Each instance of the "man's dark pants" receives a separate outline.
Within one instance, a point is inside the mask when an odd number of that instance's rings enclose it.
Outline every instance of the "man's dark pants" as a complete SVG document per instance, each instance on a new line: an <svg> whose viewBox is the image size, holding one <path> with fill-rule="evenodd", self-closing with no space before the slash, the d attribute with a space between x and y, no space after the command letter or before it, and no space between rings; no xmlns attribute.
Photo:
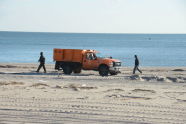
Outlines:
<svg viewBox="0 0 186 124"><path fill-rule="evenodd" d="M136 69L137 70L141 73L143 72L137 67L140 65L135 65L135 66L133 70L133 74L135 74Z"/></svg>
<svg viewBox="0 0 186 124"><path fill-rule="evenodd" d="M38 73L41 68L42 66L44 70L45 73L46 71L45 64L44 63L40 63L39 67L38 67L37 71Z"/></svg>

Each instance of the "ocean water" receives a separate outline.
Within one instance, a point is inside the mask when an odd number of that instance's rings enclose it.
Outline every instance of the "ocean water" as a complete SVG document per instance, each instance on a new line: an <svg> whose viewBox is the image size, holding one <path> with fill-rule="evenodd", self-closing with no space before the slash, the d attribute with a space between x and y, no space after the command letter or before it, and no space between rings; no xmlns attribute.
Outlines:
<svg viewBox="0 0 186 124"><path fill-rule="evenodd" d="M88 49L92 49L97 50L103 55L108 57L111 56L122 61L122 66L134 66L134 54L138 55L140 62L140 66L186 66L186 34L102 34L70 33L41 33L35 32L37 33L31 32L6 32L0 31L0 63L37 63L39 56L39 54L42 50L46 59L46 63L53 63L53 48L59 48Z"/></svg>

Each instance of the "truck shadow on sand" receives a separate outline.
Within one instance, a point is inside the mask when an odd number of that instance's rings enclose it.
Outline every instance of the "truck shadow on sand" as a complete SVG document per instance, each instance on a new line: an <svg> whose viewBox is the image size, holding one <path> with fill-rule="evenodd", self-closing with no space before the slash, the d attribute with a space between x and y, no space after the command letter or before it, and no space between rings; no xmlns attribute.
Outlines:
<svg viewBox="0 0 186 124"><path fill-rule="evenodd" d="M12 73L0 72L0 74L4 74L17 75L58 75L58 73L50 72L52 73L44 73L40 72L42 73L32 72L24 72L16 73Z"/></svg>
<svg viewBox="0 0 186 124"><path fill-rule="evenodd" d="M0 72L0 74L4 74L17 75L50 75L63 76L90 76L95 74L81 74L83 73L78 74L72 73L74 74L68 75L67 75L62 72L59 73L59 72L54 71L45 73L41 72L38 73L34 71L30 72L26 72L12 73Z"/></svg>
<svg viewBox="0 0 186 124"><path fill-rule="evenodd" d="M12 73L10 74L21 75L59 75L56 73L44 73L40 72L42 73L32 72L24 72L20 73Z"/></svg>

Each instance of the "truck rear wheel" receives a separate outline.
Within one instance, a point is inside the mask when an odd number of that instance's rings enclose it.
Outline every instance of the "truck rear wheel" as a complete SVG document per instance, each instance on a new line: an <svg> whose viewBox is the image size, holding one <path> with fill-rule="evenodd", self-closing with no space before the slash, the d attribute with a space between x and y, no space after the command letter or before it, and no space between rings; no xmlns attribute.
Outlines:
<svg viewBox="0 0 186 124"><path fill-rule="evenodd" d="M108 76L109 70L108 66L104 65L101 65L99 68L99 74L102 76Z"/></svg>
<svg viewBox="0 0 186 124"><path fill-rule="evenodd" d="M72 73L72 69L71 66L67 65L62 67L64 68L63 69L64 73L70 75Z"/></svg>
<svg viewBox="0 0 186 124"><path fill-rule="evenodd" d="M72 71L75 73L81 73L81 68L77 68Z"/></svg>

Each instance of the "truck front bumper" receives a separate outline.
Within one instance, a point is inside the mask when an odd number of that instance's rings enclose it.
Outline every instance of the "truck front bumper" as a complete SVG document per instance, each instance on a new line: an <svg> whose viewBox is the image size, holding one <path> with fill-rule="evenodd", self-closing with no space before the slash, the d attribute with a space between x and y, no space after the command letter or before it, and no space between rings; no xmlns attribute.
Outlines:
<svg viewBox="0 0 186 124"><path fill-rule="evenodd" d="M109 68L110 72L115 72L120 73L120 68L122 67L111 67Z"/></svg>

